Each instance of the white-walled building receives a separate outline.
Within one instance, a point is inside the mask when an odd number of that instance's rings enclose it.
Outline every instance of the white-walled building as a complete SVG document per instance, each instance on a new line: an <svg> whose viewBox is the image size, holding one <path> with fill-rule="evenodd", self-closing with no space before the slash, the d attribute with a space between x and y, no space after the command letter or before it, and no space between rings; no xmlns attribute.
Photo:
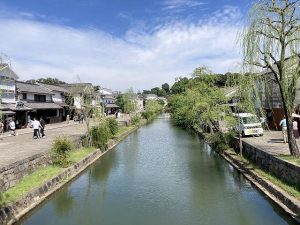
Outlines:
<svg viewBox="0 0 300 225"><path fill-rule="evenodd" d="M1 103L15 103L16 88L15 83L15 82L18 78L18 77L14 72L9 66L9 65L4 63L0 63L0 97Z"/></svg>

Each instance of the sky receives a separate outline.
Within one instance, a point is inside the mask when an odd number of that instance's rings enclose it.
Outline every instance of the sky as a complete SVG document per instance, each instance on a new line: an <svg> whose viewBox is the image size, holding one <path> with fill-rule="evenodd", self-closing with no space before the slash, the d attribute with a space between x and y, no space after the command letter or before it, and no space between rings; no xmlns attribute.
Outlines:
<svg viewBox="0 0 300 225"><path fill-rule="evenodd" d="M67 82L90 82L97 85L122 91L132 87L137 91L159 86L166 82L170 84L174 83L175 78L191 74L194 69L201 66L206 66L216 73L234 72L239 70L241 63L241 54L238 38L245 24L246 16L252 1L248 0L25 0L0 0L0 54L2 61L9 62L21 80L36 79L42 77L55 77Z"/></svg>

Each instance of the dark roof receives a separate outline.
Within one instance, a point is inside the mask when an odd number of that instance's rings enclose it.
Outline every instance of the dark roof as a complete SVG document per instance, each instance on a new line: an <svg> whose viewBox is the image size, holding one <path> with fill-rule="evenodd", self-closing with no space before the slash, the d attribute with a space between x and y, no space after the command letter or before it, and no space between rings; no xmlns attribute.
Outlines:
<svg viewBox="0 0 300 225"><path fill-rule="evenodd" d="M56 85L52 85L39 82L37 82L37 84L46 88L51 91L54 91L64 93L69 93L70 91L63 87Z"/></svg>
<svg viewBox="0 0 300 225"><path fill-rule="evenodd" d="M35 93L48 94L53 95L53 92L52 92L48 89L39 85L35 84L28 83L24 82L17 81L16 84L17 91L22 92L20 93L24 92Z"/></svg>
<svg viewBox="0 0 300 225"><path fill-rule="evenodd" d="M7 63L0 63L0 76L3 76L15 79L16 81L19 78L15 73L9 66Z"/></svg>
<svg viewBox="0 0 300 225"><path fill-rule="evenodd" d="M26 106L33 109L61 109L62 107L57 104L53 103L25 103L25 107Z"/></svg>
<svg viewBox="0 0 300 225"><path fill-rule="evenodd" d="M94 91L93 85L90 83L73 83L69 84L62 84L58 85L66 89L70 92L77 93L81 93L85 92L87 94L92 94Z"/></svg>

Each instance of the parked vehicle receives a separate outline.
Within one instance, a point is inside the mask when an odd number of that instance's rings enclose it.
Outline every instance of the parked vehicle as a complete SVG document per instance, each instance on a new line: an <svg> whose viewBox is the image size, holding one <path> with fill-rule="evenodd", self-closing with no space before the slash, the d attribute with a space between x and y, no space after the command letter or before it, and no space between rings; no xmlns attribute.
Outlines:
<svg viewBox="0 0 300 225"><path fill-rule="evenodd" d="M239 134L240 132L242 136L247 136L251 135L258 136L263 136L263 130L261 121L260 121L256 115L249 113L233 113L233 116L238 119L237 120L236 130Z"/></svg>

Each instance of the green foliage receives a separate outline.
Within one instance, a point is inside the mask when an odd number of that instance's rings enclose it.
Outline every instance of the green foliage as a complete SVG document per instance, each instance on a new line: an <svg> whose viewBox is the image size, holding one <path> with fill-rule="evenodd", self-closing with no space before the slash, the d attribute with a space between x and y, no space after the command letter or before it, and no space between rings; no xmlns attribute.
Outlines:
<svg viewBox="0 0 300 225"><path fill-rule="evenodd" d="M230 108L226 104L227 100L224 94L224 90L215 85L216 80L214 75L210 73L205 75L204 72L207 70L199 69L198 73L194 72L193 78L181 80L174 84L171 90L175 86L175 90L180 90L175 94L168 98L168 107L174 122L181 127L194 129L200 131L207 131L212 132L218 128L218 121L222 120L226 117L225 115L230 113ZM181 82L180 88L178 88L178 83Z"/></svg>
<svg viewBox="0 0 300 225"><path fill-rule="evenodd" d="M136 115L132 117L131 120L132 125L138 125L140 122L140 117Z"/></svg>
<svg viewBox="0 0 300 225"><path fill-rule="evenodd" d="M4 207L6 203L7 195L3 194L5 193L0 192L0 208Z"/></svg>
<svg viewBox="0 0 300 225"><path fill-rule="evenodd" d="M186 77L179 77L181 78L176 78L176 81L171 88L171 93L174 94L179 94L185 91L188 83L189 83L189 79Z"/></svg>
<svg viewBox="0 0 300 225"><path fill-rule="evenodd" d="M210 144L213 149L214 150L219 152L223 152L231 147L233 143L234 137L234 132L230 132L226 133L217 132L209 135L207 135L206 139Z"/></svg>
<svg viewBox="0 0 300 225"><path fill-rule="evenodd" d="M167 93L171 92L170 91L170 87L168 83L163 83L165 84L162 84L161 88Z"/></svg>
<svg viewBox="0 0 300 225"><path fill-rule="evenodd" d="M91 144L91 146L98 148L99 148L102 150L106 150L107 148L107 144L108 140L112 137L110 128L109 127L107 122L101 122L96 126L94 126L90 128L89 133Z"/></svg>
<svg viewBox="0 0 300 225"><path fill-rule="evenodd" d="M132 89L128 89L126 93L118 95L116 99L116 103L120 108L122 112L129 114L136 111L137 108L135 100L135 95Z"/></svg>
<svg viewBox="0 0 300 225"><path fill-rule="evenodd" d="M109 128L110 132L113 136L117 133L119 129L119 125L116 119L114 118L109 118L107 119L106 120L107 125Z"/></svg>
<svg viewBox="0 0 300 225"><path fill-rule="evenodd" d="M68 160L69 154L73 149L73 145L70 139L66 137L58 137L54 140L53 145L51 150L53 162L56 165L63 167L67 167L69 163L69 158Z"/></svg>
<svg viewBox="0 0 300 225"><path fill-rule="evenodd" d="M66 84L65 82L60 80L57 78L48 77L46 78L40 78L36 80L34 79L28 80L25 82L32 83L40 82L43 83L53 85Z"/></svg>
<svg viewBox="0 0 300 225"><path fill-rule="evenodd" d="M153 112L149 111L144 111L146 112L142 112L141 115L144 119L148 120L154 115Z"/></svg>

